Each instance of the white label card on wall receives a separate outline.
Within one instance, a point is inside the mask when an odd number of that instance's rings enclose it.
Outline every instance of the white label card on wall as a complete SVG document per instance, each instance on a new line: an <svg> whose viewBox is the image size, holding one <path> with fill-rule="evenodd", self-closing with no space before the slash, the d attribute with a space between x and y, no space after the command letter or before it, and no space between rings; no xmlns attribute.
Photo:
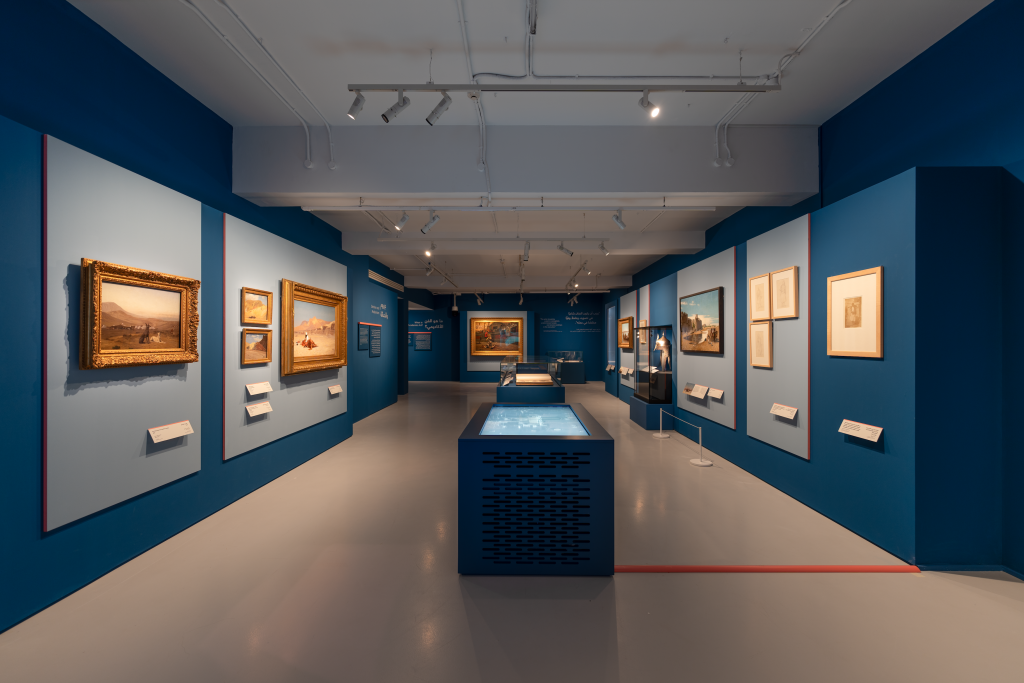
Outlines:
<svg viewBox="0 0 1024 683"><path fill-rule="evenodd" d="M253 417L267 413L272 412L272 408L268 400L263 402L246 406L246 409L250 417Z"/></svg>
<svg viewBox="0 0 1024 683"><path fill-rule="evenodd" d="M154 443L160 443L167 440L189 435L195 433L189 421L188 420L180 422L148 429L148 431Z"/></svg>
<svg viewBox="0 0 1024 683"><path fill-rule="evenodd" d="M247 384L246 387L250 395L254 395L271 392L273 389L268 380L260 383Z"/></svg>
<svg viewBox="0 0 1024 683"><path fill-rule="evenodd" d="M721 399L724 394L724 390L712 388L708 388L708 395L713 399Z"/></svg>
<svg viewBox="0 0 1024 683"><path fill-rule="evenodd" d="M775 403L772 407L770 413L787 419L794 419L797 413L798 409L794 407L787 406L782 404Z"/></svg>
<svg viewBox="0 0 1024 683"><path fill-rule="evenodd" d="M843 434L853 436L873 442L877 442L882 432L883 428L856 422L850 420L844 419L838 431Z"/></svg>
<svg viewBox="0 0 1024 683"><path fill-rule="evenodd" d="M700 385L695 385L690 395L699 399L704 399L710 389L706 386Z"/></svg>
<svg viewBox="0 0 1024 683"><path fill-rule="evenodd" d="M615 366L615 364L614 363L610 363L606 368L606 371L609 371L614 370Z"/></svg>
<svg viewBox="0 0 1024 683"><path fill-rule="evenodd" d="M329 387L329 393L332 395L336 395L342 392L342 388L340 384Z"/></svg>

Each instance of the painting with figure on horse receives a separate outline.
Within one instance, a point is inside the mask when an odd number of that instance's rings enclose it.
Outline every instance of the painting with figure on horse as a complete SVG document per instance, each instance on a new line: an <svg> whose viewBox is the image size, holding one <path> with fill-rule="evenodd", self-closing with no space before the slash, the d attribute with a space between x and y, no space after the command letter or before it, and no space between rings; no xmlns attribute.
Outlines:
<svg viewBox="0 0 1024 683"><path fill-rule="evenodd" d="M334 356L336 345L336 330L335 307L301 301L294 301L293 327L294 333L294 358L308 358L325 355Z"/></svg>

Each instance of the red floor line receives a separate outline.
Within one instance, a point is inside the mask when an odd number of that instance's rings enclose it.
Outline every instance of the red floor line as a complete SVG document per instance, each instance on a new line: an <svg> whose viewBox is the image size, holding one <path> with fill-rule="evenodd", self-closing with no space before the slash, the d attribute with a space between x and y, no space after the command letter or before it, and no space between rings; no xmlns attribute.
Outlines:
<svg viewBox="0 0 1024 683"><path fill-rule="evenodd" d="M615 573L920 573L920 569L913 565L616 565L614 569Z"/></svg>

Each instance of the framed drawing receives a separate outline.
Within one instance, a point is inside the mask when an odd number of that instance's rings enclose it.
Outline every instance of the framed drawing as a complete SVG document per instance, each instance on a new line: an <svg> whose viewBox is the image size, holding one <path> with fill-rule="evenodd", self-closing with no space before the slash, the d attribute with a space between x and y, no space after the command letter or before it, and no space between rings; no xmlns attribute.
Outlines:
<svg viewBox="0 0 1024 683"><path fill-rule="evenodd" d="M749 347L750 365L754 367L772 368L772 321L753 323L749 324Z"/></svg>
<svg viewBox="0 0 1024 683"><path fill-rule="evenodd" d="M489 318L485 319L471 318L469 322L470 346L470 355L486 356L523 355L524 349L522 338L524 329L523 318Z"/></svg>
<svg viewBox="0 0 1024 683"><path fill-rule="evenodd" d="M679 348L682 352L695 353L720 354L724 352L724 287L718 287L679 298L679 333L680 337Z"/></svg>
<svg viewBox="0 0 1024 683"><path fill-rule="evenodd" d="M883 273L882 266L827 278L827 355L834 356L883 358Z"/></svg>
<svg viewBox="0 0 1024 683"><path fill-rule="evenodd" d="M81 369L186 363L198 362L198 306L199 280L83 258L81 262L81 301L79 363Z"/></svg>
<svg viewBox="0 0 1024 683"><path fill-rule="evenodd" d="M749 297L750 321L769 320L771 315L770 273L749 278Z"/></svg>
<svg viewBox="0 0 1024 683"><path fill-rule="evenodd" d="M291 375L347 366L347 297L325 290L282 279L282 308L281 375Z"/></svg>
<svg viewBox="0 0 1024 683"><path fill-rule="evenodd" d="M618 348L633 349L633 317L628 317L618 320Z"/></svg>
<svg viewBox="0 0 1024 683"><path fill-rule="evenodd" d="M244 287L241 290L241 324L272 325L273 297L272 292Z"/></svg>
<svg viewBox="0 0 1024 683"><path fill-rule="evenodd" d="M648 344L648 330L646 329L648 321L646 320L640 320L638 326L639 330L638 334L639 338L639 342L642 344Z"/></svg>
<svg viewBox="0 0 1024 683"><path fill-rule="evenodd" d="M247 328L242 330L242 345L240 358L242 365L251 365L268 363L272 362L272 339L273 331L269 329Z"/></svg>
<svg viewBox="0 0 1024 683"><path fill-rule="evenodd" d="M799 317L798 300L798 266L793 266L770 273L771 305L771 318L776 320Z"/></svg>

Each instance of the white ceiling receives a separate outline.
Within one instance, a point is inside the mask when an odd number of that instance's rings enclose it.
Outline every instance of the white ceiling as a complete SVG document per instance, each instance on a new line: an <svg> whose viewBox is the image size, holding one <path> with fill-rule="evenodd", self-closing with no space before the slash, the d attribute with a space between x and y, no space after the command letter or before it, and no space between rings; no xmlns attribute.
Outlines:
<svg viewBox="0 0 1024 683"><path fill-rule="evenodd" d="M773 72L782 57L793 50L840 0L540 0L533 68L536 74L653 76L643 82L659 83L657 76L738 74L740 49L744 77ZM423 119L440 98L435 93L410 93L411 106L389 125L379 115L394 101L392 93L368 93L364 111L354 123L345 115L353 97L346 87L351 83L466 83L469 79L458 18L458 0L377 0L359 3L316 0L226 0L290 74L333 127L427 126ZM851 0L786 69L781 92L759 95L734 123L745 125L820 125L991 2L987 0ZM118 39L235 127L297 126L297 119L181 0L69 0ZM636 105L637 94L506 93L482 96L487 125L714 126L738 98L735 94L656 94L663 115L653 121ZM463 0L473 71L525 73L526 0ZM497 213L496 227L489 214L449 212L431 235L583 235L582 212ZM311 127L323 127L320 118L217 0L192 0L296 107ZM715 213L625 212L631 230L662 234L705 230L741 208L719 206ZM517 273L520 250L504 254L498 246L471 254L453 252L436 263L456 272L501 278L501 257L507 272ZM570 259L552 250L538 250L527 265L531 274L561 278L595 251ZM652 247L651 253L601 257L604 275L631 275L667 253ZM361 212L316 212L339 230L356 236L380 229ZM423 268L414 254L384 240L373 256L396 270ZM476 112L464 94L453 94L454 102L437 125L477 125ZM602 223L595 232L614 230L605 214L586 218ZM426 219L426 212L414 212L409 225L415 231ZM480 82L521 83L480 75ZM491 169L502 161L489 158Z"/></svg>

